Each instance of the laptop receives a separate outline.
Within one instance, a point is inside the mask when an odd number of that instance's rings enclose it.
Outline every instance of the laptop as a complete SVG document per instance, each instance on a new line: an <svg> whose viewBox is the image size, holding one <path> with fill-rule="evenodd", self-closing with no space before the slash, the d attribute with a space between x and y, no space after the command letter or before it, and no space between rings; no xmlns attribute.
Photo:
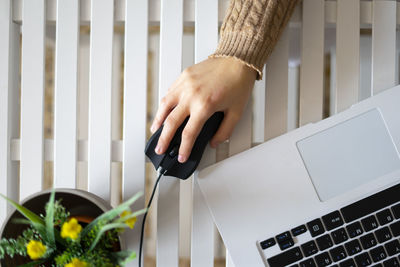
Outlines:
<svg viewBox="0 0 400 267"><path fill-rule="evenodd" d="M396 86L361 102L338 114L314 124L309 124L201 170L196 175L198 183L235 266L240 267L275 266L365 266L379 264L386 266L400 266L400 159L399 155L400 143L400 86Z"/></svg>

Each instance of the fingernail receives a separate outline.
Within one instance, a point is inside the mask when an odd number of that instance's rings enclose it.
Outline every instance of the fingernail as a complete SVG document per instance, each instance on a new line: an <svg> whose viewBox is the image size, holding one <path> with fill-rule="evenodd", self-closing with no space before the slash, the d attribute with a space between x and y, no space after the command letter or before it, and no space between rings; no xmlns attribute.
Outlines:
<svg viewBox="0 0 400 267"><path fill-rule="evenodd" d="M150 129L151 132L154 133L156 131L155 126L156 125L152 125Z"/></svg>
<svg viewBox="0 0 400 267"><path fill-rule="evenodd" d="M155 149L155 152L160 155L161 153L162 155L161 151L162 153L162 147L159 145L157 145Z"/></svg>
<svg viewBox="0 0 400 267"><path fill-rule="evenodd" d="M178 156L178 160L180 163L184 163L186 161L186 157L182 155L180 155Z"/></svg>

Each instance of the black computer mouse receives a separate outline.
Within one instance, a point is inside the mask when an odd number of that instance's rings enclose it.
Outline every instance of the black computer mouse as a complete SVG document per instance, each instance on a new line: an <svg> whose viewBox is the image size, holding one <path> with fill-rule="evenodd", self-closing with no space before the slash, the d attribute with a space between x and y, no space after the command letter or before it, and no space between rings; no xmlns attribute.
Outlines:
<svg viewBox="0 0 400 267"><path fill-rule="evenodd" d="M196 169L200 161L207 144L217 131L224 117L224 112L216 112L207 120L197 138L193 146L192 151L187 161L183 163L178 162L178 155L182 132L189 118L187 118L177 130L171 141L169 146L165 153L161 155L155 154L155 148L157 144L163 128L162 126L151 136L146 145L145 152L157 171L160 167L165 171L164 175L173 176L182 179L187 179Z"/></svg>

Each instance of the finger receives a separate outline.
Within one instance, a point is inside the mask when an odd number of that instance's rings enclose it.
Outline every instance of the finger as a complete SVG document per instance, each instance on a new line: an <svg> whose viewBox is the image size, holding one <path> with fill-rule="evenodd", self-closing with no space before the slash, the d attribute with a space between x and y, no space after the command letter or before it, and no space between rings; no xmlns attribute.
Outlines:
<svg viewBox="0 0 400 267"><path fill-rule="evenodd" d="M157 144L155 151L158 155L165 153L166 149L168 148L169 144L173 137L177 129L183 122L188 115L189 115L184 108L180 105L178 105L178 106L174 108L165 120L164 126Z"/></svg>
<svg viewBox="0 0 400 267"><path fill-rule="evenodd" d="M153 134L157 129L159 129L166 118L178 103L178 97L174 96L176 95L170 93L164 97L163 97L161 101L155 117L153 121L152 125L150 129Z"/></svg>
<svg viewBox="0 0 400 267"><path fill-rule="evenodd" d="M225 115L223 120L219 128L216 133L213 137L210 142L211 146L214 148L219 144L226 140L228 140L230 136L231 136L234 129L234 128L240 119L240 116L233 112L227 112Z"/></svg>
<svg viewBox="0 0 400 267"><path fill-rule="evenodd" d="M195 114L191 114L189 120L184 129L182 133L182 139L179 151L178 161L181 163L186 162L189 157L191 153L194 143L202 128L204 124L209 117L207 113L203 112L199 112Z"/></svg>

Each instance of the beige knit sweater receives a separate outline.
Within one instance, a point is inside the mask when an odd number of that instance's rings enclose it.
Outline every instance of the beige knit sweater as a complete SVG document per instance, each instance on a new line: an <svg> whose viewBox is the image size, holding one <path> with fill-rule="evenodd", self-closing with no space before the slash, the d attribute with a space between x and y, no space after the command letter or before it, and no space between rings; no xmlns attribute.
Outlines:
<svg viewBox="0 0 400 267"><path fill-rule="evenodd" d="M291 15L295 6L299 0L231 0L231 1L221 28L221 36L216 52L209 57L233 57L240 60L258 72L258 79L262 78L262 69L268 57L271 53Z"/></svg>

